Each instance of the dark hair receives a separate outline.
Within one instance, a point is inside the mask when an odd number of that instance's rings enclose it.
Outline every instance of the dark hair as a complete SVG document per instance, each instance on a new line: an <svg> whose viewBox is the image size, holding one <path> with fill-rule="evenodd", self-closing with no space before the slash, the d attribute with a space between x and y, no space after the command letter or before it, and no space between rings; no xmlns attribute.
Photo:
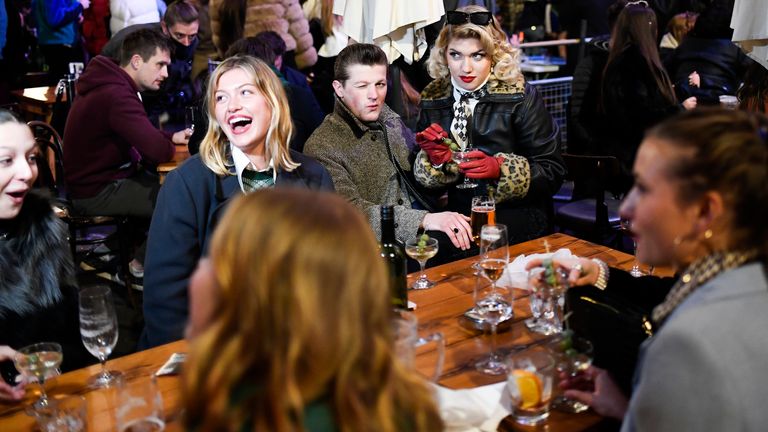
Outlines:
<svg viewBox="0 0 768 432"><path fill-rule="evenodd" d="M626 6L629 0L617 0L616 2L610 5L607 9L607 20L610 30L612 31L614 27L620 13Z"/></svg>
<svg viewBox="0 0 768 432"><path fill-rule="evenodd" d="M238 55L249 55L259 59L271 66L274 65L276 57L273 50L266 42L255 37L247 37L235 41L227 50L224 56L226 59Z"/></svg>
<svg viewBox="0 0 768 432"><path fill-rule="evenodd" d="M155 54L157 50L165 51L172 55L173 53L173 46L170 38L165 35L160 31L148 28L142 28L128 34L123 41L120 50L120 66L125 66L129 64L132 57L137 54L146 62Z"/></svg>
<svg viewBox="0 0 768 432"><path fill-rule="evenodd" d="M275 57L283 55L286 51L287 47L284 39L275 31L268 30L259 33L255 35L255 38L265 42L274 51Z"/></svg>
<svg viewBox="0 0 768 432"><path fill-rule="evenodd" d="M631 48L637 49L644 59L651 74L662 95L671 103L676 104L677 102L671 81L660 60L656 39L657 35L657 21L655 12L649 7L636 3L634 4L627 4L620 14L612 31L608 60L603 71L603 75L612 67L614 62L627 50Z"/></svg>
<svg viewBox="0 0 768 432"><path fill-rule="evenodd" d="M738 96L740 101L740 108L749 111L755 111L765 113L768 111L768 70L758 62L752 62L748 68L744 76L743 85L738 91Z"/></svg>
<svg viewBox="0 0 768 432"><path fill-rule="evenodd" d="M194 4L193 4L187 0L177 0L169 5L163 18L163 21L168 28L178 23L189 24L199 20L199 14L197 9Z"/></svg>
<svg viewBox="0 0 768 432"><path fill-rule="evenodd" d="M649 130L646 136L663 141L674 148L680 150L682 154L669 160L667 174L678 182L677 195L680 200L689 203L708 191L717 191L722 194L725 208L731 209L732 217L730 224L732 248L745 249L758 249L765 264L768 257L768 181L768 118L761 114L735 110L725 110L718 108L707 108L688 111L667 120Z"/></svg>
<svg viewBox="0 0 768 432"><path fill-rule="evenodd" d="M246 4L245 0L222 0L218 6L219 26L218 48L221 54L226 53L231 45L242 38L245 26Z"/></svg>
<svg viewBox="0 0 768 432"><path fill-rule="evenodd" d="M22 124L24 123L15 113L11 111L6 109L0 108L0 124L11 123L18 123Z"/></svg>
<svg viewBox="0 0 768 432"><path fill-rule="evenodd" d="M349 77L349 67L353 65L361 65L368 66L381 65L388 66L388 61L386 55L380 47L372 44L357 43L348 46L341 51L337 57L334 68L334 79L344 83Z"/></svg>
<svg viewBox="0 0 768 432"><path fill-rule="evenodd" d="M730 26L730 22L733 11L733 7L732 0L715 0L703 9L690 32L691 36L699 38L712 39L732 39L733 31Z"/></svg>

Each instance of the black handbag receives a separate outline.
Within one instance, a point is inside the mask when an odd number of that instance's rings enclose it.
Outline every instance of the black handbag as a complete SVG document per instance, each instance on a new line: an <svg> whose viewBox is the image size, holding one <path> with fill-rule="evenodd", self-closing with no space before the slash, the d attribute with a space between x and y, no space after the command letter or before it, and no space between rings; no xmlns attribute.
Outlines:
<svg viewBox="0 0 768 432"><path fill-rule="evenodd" d="M566 309L570 314L566 323L575 333L591 341L594 348L594 365L608 370L627 396L631 393L632 380L641 343L653 334L654 329L650 320L651 310L646 310L622 297L592 286L582 286L569 289L566 294Z"/></svg>

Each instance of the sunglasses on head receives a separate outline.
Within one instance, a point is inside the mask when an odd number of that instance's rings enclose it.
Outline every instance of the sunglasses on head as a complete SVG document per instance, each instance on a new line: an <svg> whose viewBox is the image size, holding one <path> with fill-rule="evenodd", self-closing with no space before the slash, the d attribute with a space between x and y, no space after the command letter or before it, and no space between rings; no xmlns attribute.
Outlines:
<svg viewBox="0 0 768 432"><path fill-rule="evenodd" d="M487 25L492 21L492 13L487 11L483 12L473 12L469 13L458 11L446 11L446 20L449 25L458 25L470 23L483 26Z"/></svg>

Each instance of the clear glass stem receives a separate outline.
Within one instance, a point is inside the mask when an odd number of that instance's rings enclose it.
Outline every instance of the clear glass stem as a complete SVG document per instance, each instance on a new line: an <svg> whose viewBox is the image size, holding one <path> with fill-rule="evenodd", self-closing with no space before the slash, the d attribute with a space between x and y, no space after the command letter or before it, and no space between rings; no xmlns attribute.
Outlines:
<svg viewBox="0 0 768 432"><path fill-rule="evenodd" d="M490 344L491 348L490 359L491 363L497 363L500 361L497 352L496 347L497 323L490 323L491 327Z"/></svg>
<svg viewBox="0 0 768 432"><path fill-rule="evenodd" d="M107 361L107 356L103 356L98 358L101 366L101 373L100 375L103 380L108 380L110 375L107 369L106 365Z"/></svg>
<svg viewBox="0 0 768 432"><path fill-rule="evenodd" d="M39 398L38 402L40 406L47 406L49 401L45 387L45 377L43 376L37 379L40 386L41 394L40 398Z"/></svg>
<svg viewBox="0 0 768 432"><path fill-rule="evenodd" d="M642 276L643 274L640 268L639 263L637 259L637 243L633 238L633 255L634 259L633 262L633 266L630 272L631 275L635 277Z"/></svg>
<svg viewBox="0 0 768 432"><path fill-rule="evenodd" d="M419 260L420 270L419 280L426 282L427 278L425 271L425 267L426 261L424 260Z"/></svg>

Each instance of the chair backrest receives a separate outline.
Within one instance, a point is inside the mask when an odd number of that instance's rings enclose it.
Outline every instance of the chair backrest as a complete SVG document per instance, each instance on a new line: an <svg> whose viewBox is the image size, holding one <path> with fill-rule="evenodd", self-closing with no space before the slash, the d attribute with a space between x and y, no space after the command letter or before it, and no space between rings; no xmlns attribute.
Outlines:
<svg viewBox="0 0 768 432"><path fill-rule="evenodd" d="M67 195L64 180L62 140L60 136L54 128L47 123L40 121L31 121L27 123L31 129L36 142L40 149L42 156L38 162L38 179L35 186L47 187L61 202L67 201Z"/></svg>
<svg viewBox="0 0 768 432"><path fill-rule="evenodd" d="M589 184L591 198L595 199L595 210L596 232L601 233L609 228L608 212L608 208L606 203L605 194L607 187L615 182L619 176L620 172L620 166L616 157L608 156L576 155L565 153L562 156L566 164L568 171L568 178L572 180L576 183Z"/></svg>

